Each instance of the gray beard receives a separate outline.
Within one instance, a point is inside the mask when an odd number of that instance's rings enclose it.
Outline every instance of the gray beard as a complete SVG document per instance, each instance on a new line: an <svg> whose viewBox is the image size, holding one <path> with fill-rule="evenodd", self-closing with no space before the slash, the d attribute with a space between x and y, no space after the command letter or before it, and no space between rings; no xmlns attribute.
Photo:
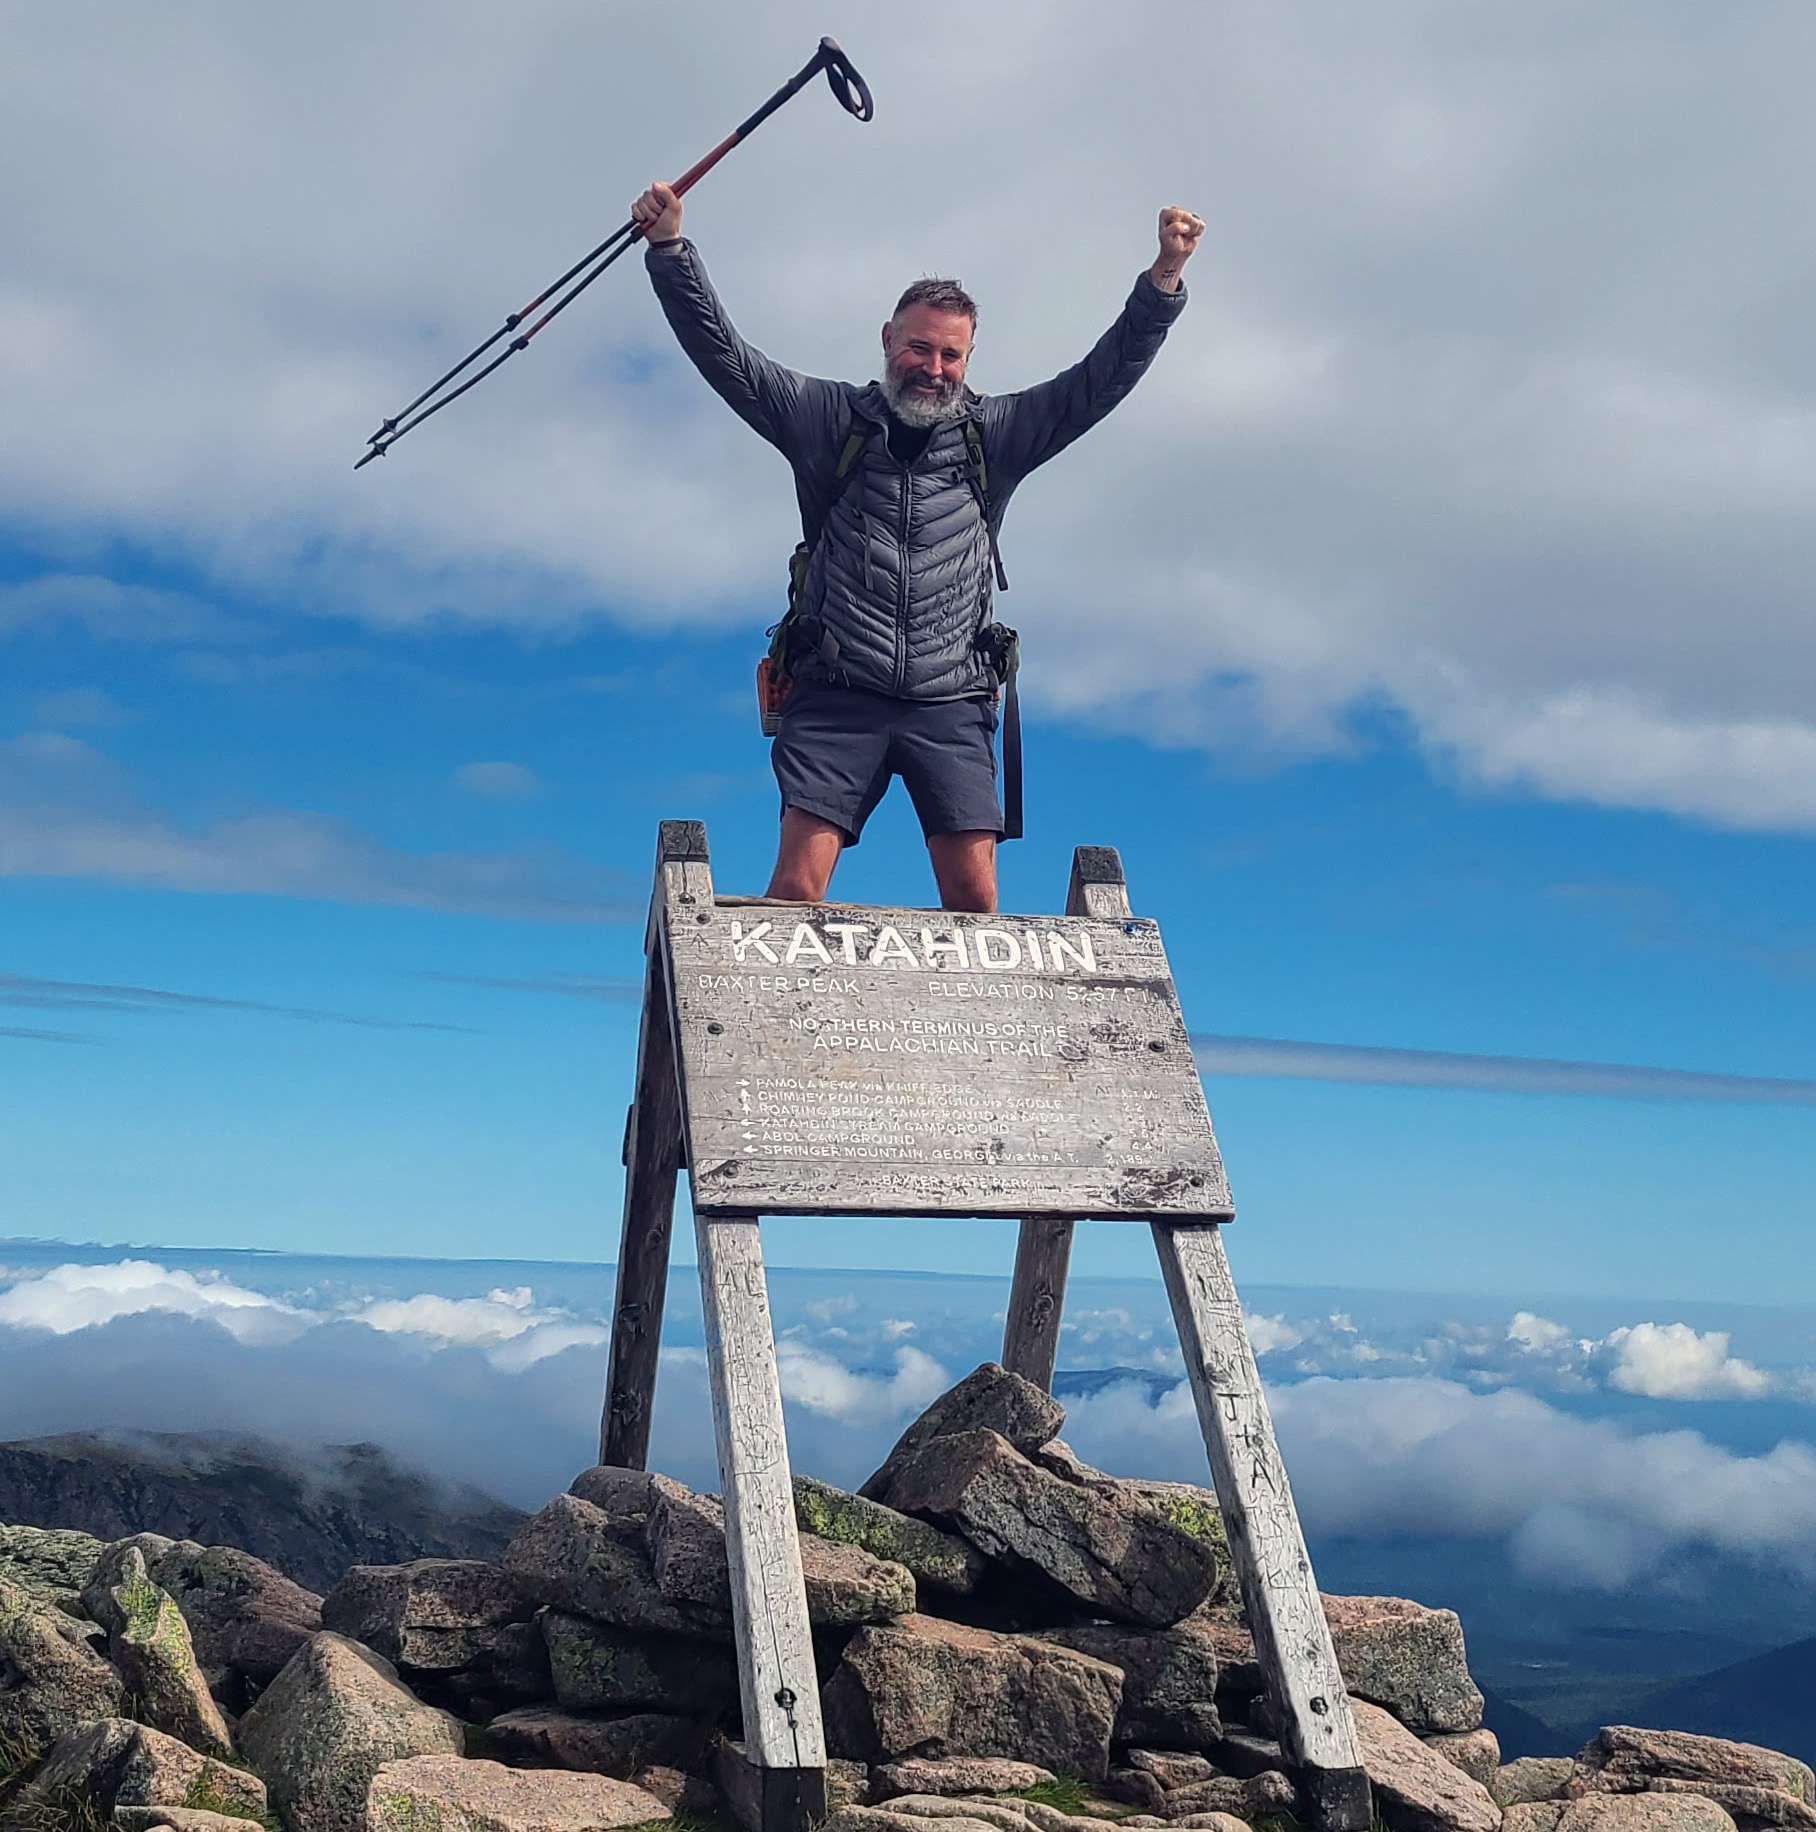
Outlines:
<svg viewBox="0 0 1816 1832"><path fill-rule="evenodd" d="M931 428L962 416L966 409L965 386L962 379L942 385L942 392L935 398L908 395L904 381L886 367L881 383L890 410L907 425L917 428Z"/></svg>

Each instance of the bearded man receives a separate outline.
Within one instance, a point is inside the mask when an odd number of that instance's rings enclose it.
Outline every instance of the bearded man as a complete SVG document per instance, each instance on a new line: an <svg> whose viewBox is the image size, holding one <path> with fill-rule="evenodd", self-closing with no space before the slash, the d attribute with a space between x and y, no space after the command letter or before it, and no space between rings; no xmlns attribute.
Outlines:
<svg viewBox="0 0 1816 1832"><path fill-rule="evenodd" d="M995 848L1005 828L996 788L996 709L1006 658L991 634L996 525L1018 484L1106 415L1145 372L1186 301L1181 274L1205 227L1197 216L1173 207L1160 213L1158 258L1138 279L1119 317L1080 364L1019 393L985 396L966 388L978 309L957 281L927 278L908 287L882 331L883 379L865 386L810 377L773 362L738 335L711 286L696 248L681 236L683 204L667 184L654 183L631 208L648 241L646 264L663 310L683 349L715 392L791 463L802 520L805 563L789 624L788 692L771 756L782 797L781 841L767 896L788 901L823 901L842 847L854 845L893 777L902 776L920 819L944 909L983 912L996 910Z"/></svg>

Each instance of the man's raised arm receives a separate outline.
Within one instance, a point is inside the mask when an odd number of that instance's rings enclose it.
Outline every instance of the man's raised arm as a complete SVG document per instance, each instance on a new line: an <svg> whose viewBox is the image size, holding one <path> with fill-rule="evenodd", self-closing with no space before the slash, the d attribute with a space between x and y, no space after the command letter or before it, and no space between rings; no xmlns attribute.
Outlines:
<svg viewBox="0 0 1816 1832"><path fill-rule="evenodd" d="M1000 502L1026 474L1057 454L1106 415L1125 397L1149 366L1186 302L1181 275L1204 230L1203 220L1188 211L1172 206L1159 213L1159 251L1152 266L1139 278L1119 318L1082 361L1049 380L1019 392L986 399L985 422L993 498Z"/></svg>
<svg viewBox="0 0 1816 1832"><path fill-rule="evenodd" d="M707 276L696 249L681 236L682 201L667 184L655 183L632 204L632 218L644 227L647 244L646 265L662 309L682 348L707 382L752 428L793 460L827 406L818 397L833 385L783 367L746 342L733 326Z"/></svg>

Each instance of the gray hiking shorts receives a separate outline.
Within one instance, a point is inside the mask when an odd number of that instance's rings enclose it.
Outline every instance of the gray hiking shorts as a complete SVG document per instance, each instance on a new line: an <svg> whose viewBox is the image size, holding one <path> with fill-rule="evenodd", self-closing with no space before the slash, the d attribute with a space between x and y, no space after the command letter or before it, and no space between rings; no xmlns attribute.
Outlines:
<svg viewBox="0 0 1816 1832"><path fill-rule="evenodd" d="M771 755L785 813L791 807L827 820L843 830L845 845L854 845L893 777L899 775L907 788L926 836L977 830L1002 833L1004 822L996 787L996 705L987 699L918 702L814 682L799 682L785 703Z"/></svg>

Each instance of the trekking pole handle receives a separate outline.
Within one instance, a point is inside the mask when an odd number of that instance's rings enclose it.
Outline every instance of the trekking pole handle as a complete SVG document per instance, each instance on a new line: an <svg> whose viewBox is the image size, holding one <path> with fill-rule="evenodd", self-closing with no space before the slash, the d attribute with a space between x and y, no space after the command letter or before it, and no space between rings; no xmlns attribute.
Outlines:
<svg viewBox="0 0 1816 1832"><path fill-rule="evenodd" d="M861 122L870 122L874 116L874 101L866 83L850 59L832 37L822 37L819 52L832 93L844 108Z"/></svg>

